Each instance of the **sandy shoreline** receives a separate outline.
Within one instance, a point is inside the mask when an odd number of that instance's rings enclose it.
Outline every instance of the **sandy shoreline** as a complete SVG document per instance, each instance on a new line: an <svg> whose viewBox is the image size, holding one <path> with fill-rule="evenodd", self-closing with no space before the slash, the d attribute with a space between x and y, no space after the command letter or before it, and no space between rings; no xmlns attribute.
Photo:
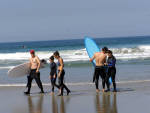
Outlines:
<svg viewBox="0 0 150 113"><path fill-rule="evenodd" d="M150 110L149 104L150 102L150 84L149 80L144 82L134 83L118 84L118 88L119 92L117 93L109 92L111 93L101 93L103 92L97 93L95 91L95 86L91 84L92 85L81 85L73 86L69 85L69 88L73 90L70 96L59 97L54 95L54 96L49 95L50 90L50 86L44 86L44 88L47 93L43 94L38 94L39 90L36 86L32 88L31 92L33 93L29 96L27 96L23 94L24 88L23 86L17 87L19 86L13 87L0 87L0 101L1 99L0 107L1 113L148 113Z"/></svg>

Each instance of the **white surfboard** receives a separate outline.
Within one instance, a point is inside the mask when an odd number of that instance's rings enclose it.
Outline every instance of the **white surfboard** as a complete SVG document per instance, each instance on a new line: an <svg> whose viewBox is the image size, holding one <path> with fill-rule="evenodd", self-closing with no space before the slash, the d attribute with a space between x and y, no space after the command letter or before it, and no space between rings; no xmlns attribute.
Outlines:
<svg viewBox="0 0 150 113"><path fill-rule="evenodd" d="M26 63L24 63L16 66L8 71L8 76L11 77L21 77L27 75L29 75L30 71L30 63L28 62ZM39 68L44 68L46 64L47 64L45 60L41 60L41 67Z"/></svg>

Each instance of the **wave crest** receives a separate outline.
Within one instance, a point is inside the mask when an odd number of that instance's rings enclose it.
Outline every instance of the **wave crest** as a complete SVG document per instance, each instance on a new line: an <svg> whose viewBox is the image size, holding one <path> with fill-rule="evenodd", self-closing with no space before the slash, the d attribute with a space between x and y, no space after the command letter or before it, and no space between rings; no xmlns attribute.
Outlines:
<svg viewBox="0 0 150 113"><path fill-rule="evenodd" d="M146 58L150 58L150 45L142 46L143 45L131 48L110 48L113 52L117 59L130 59L143 58L141 59ZM89 59L89 58L87 54L85 47L84 49L72 50L64 50L60 51L61 56L65 59L63 60L69 62L74 61L85 61ZM11 61L9 60L14 61L23 60L27 61L30 57L30 54L27 52L19 52L15 53L0 53L0 60L3 61ZM37 51L36 53L39 57L41 59L45 59L49 60L48 59L53 53L53 51L39 51L39 52Z"/></svg>

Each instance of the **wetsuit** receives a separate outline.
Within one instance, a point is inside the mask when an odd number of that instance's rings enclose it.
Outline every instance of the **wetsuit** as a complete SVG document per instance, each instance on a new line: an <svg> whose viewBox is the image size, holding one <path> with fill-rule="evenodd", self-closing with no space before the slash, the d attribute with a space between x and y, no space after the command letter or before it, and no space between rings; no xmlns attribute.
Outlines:
<svg viewBox="0 0 150 113"><path fill-rule="evenodd" d="M26 92L30 93L30 92L32 81L34 78L38 86L41 90L42 94L44 92L43 89L42 83L40 79L40 72L36 73L36 70L38 69L31 69L31 71L28 77L28 84L27 82L28 91Z"/></svg>
<svg viewBox="0 0 150 113"><path fill-rule="evenodd" d="M57 66L55 62L52 62L50 65L50 70L51 70L50 74L51 78L52 92L54 92L54 87L55 85L58 89L59 87L60 86L56 85L57 71ZM55 79L54 77L55 74Z"/></svg>
<svg viewBox="0 0 150 113"><path fill-rule="evenodd" d="M98 88L99 76L101 76L102 81L102 86L104 90L105 86L105 71L104 66L97 66L96 65L94 74L93 78L93 82L95 82L96 88L96 89L100 89Z"/></svg>
<svg viewBox="0 0 150 113"><path fill-rule="evenodd" d="M116 92L116 83L115 83L116 69L115 65L116 63L116 59L113 55L112 57L108 57L107 64L108 62L108 71L106 77L106 82L108 90L110 89L109 77L110 78L111 76L112 80L114 89Z"/></svg>
<svg viewBox="0 0 150 113"><path fill-rule="evenodd" d="M64 83L64 80L65 70L63 69L58 80L59 86L59 87L61 90L61 95L63 95L63 89L65 88L68 94L69 91L70 93L70 91ZM62 65L58 62L58 64L56 65L60 66ZM61 70L58 70L58 74L60 71Z"/></svg>

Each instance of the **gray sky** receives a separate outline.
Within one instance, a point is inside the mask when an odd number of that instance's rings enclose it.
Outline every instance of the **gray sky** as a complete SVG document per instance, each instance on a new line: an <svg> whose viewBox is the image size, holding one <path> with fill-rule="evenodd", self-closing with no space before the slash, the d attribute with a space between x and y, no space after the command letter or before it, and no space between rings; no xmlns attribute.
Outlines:
<svg viewBox="0 0 150 113"><path fill-rule="evenodd" d="M101 37L129 36L146 35L150 35L150 0L0 0L0 42L17 41L43 40L69 39L76 38L83 38L84 36Z"/></svg>

